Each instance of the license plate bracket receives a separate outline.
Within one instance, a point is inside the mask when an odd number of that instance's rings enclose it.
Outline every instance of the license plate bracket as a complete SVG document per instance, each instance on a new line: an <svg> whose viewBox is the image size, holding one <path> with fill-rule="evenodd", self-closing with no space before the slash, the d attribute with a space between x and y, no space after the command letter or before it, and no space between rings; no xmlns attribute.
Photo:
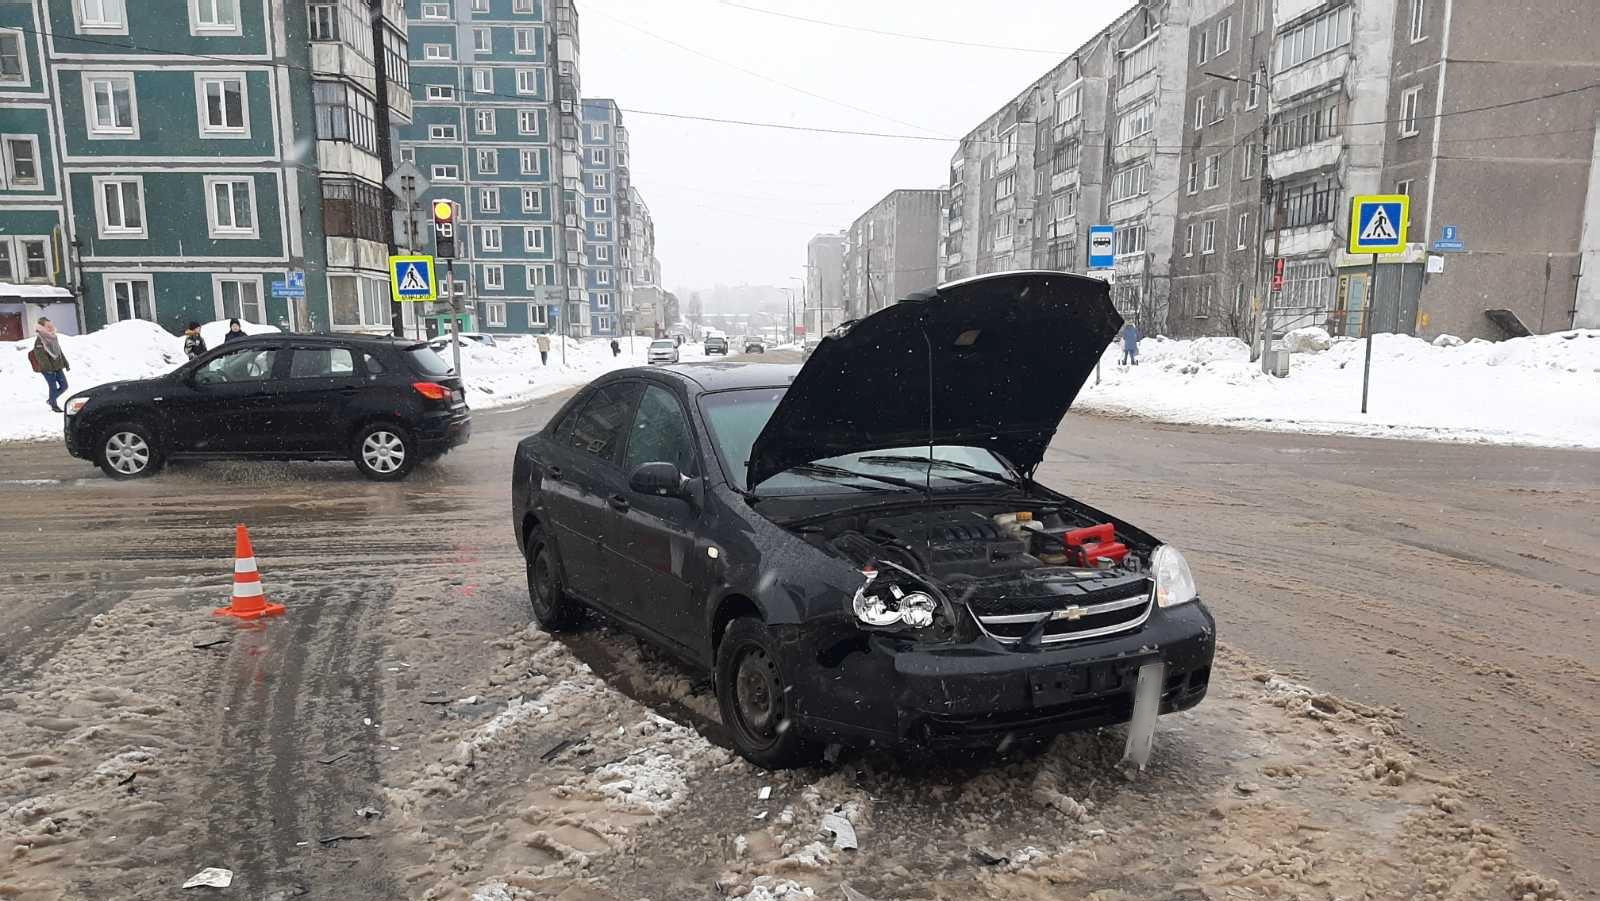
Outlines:
<svg viewBox="0 0 1600 901"><path fill-rule="evenodd" d="M1135 687L1140 666L1159 660L1157 655L1141 655L1107 660L1098 660L1040 668L1029 673L1027 678L1033 707L1046 707L1078 699L1118 693L1131 693Z"/></svg>

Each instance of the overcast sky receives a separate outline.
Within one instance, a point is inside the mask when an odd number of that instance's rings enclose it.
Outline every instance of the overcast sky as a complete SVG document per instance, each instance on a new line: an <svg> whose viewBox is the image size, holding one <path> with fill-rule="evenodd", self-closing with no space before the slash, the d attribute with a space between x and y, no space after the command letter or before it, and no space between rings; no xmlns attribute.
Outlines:
<svg viewBox="0 0 1600 901"><path fill-rule="evenodd" d="M642 114L647 111L958 138L1094 34L1129 4L1066 0L579 0L583 96L617 100L631 135L632 178L653 214L664 283L673 288L743 283L785 285L804 273L806 243L815 233L840 230L893 188L943 187L957 143L819 134L681 120ZM1050 52L958 46L834 28L752 11L733 3L852 26Z"/></svg>

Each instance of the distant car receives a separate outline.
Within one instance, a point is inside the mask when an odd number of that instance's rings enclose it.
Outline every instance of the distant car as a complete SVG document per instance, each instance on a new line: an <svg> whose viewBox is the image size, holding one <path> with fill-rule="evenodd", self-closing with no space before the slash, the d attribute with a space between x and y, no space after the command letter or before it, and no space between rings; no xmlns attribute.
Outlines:
<svg viewBox="0 0 1600 901"><path fill-rule="evenodd" d="M704 353L709 356L714 353L718 353L726 355L729 351L729 345L727 337L713 336L705 338Z"/></svg>
<svg viewBox="0 0 1600 901"><path fill-rule="evenodd" d="M675 339L660 339L652 341L648 350L647 360L649 364L666 363L678 363L680 359L678 344Z"/></svg>
<svg viewBox="0 0 1600 901"><path fill-rule="evenodd" d="M497 341L494 335L486 333L462 332L459 336L463 341L464 347L468 341L490 347L497 346ZM430 340L428 346L437 352L447 350L449 346L450 336L446 334Z"/></svg>
<svg viewBox="0 0 1600 901"><path fill-rule="evenodd" d="M745 338L743 353L764 353L765 347L761 339L757 338Z"/></svg>
<svg viewBox="0 0 1600 901"><path fill-rule="evenodd" d="M364 476L379 481L403 480L419 461L437 457L468 440L471 420L459 377L428 345L399 339L281 334L252 336L220 345L162 377L105 384L73 394L65 403L65 443L71 455L94 462L111 478L126 479L155 475L168 459L352 460Z"/></svg>

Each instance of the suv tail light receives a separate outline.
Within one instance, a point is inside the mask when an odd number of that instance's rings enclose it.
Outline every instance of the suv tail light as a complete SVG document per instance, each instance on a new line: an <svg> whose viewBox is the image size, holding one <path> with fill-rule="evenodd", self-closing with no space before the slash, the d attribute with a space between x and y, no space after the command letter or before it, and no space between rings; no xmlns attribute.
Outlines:
<svg viewBox="0 0 1600 901"><path fill-rule="evenodd" d="M445 386L433 382L419 381L413 383L412 387L420 394L429 400L448 400L451 396L451 390Z"/></svg>

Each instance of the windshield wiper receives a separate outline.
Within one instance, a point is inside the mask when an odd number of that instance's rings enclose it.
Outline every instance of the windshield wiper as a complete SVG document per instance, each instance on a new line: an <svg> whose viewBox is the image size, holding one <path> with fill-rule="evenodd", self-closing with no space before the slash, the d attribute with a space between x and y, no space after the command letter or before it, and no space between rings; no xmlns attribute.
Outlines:
<svg viewBox="0 0 1600 901"><path fill-rule="evenodd" d="M828 476L857 478L918 491L925 490L922 484L900 478L863 473L841 467L818 463L808 463L793 467L790 471L800 472ZM869 490L862 486L853 486Z"/></svg>
<svg viewBox="0 0 1600 901"><path fill-rule="evenodd" d="M935 466L955 469L981 476L994 481L1013 486L1017 484L1015 480L998 473L960 462L935 458L896 455L883 455L881 456L864 456L856 459L861 463L914 464L920 467Z"/></svg>

